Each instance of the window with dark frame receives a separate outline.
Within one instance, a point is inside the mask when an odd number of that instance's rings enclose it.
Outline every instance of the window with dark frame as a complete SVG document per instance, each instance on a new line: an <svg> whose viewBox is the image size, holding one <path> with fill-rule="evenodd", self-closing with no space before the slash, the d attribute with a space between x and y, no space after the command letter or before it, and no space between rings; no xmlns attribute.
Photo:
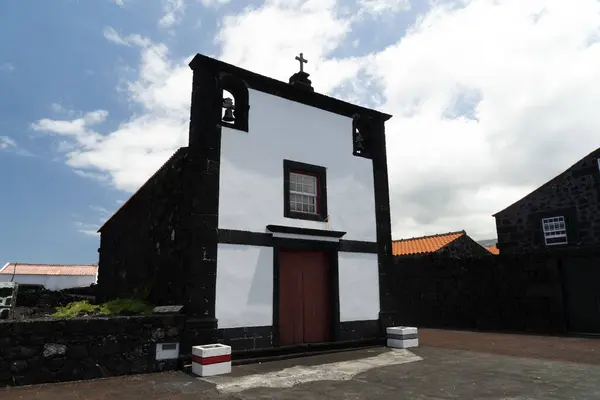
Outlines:
<svg viewBox="0 0 600 400"><path fill-rule="evenodd" d="M564 244L568 243L566 224L564 216L555 216L557 217L543 218L542 221L542 226L546 245L555 245Z"/></svg>
<svg viewBox="0 0 600 400"><path fill-rule="evenodd" d="M327 217L326 171L324 167L307 164L288 160L284 160L284 217L291 218L319 221L325 221Z"/></svg>

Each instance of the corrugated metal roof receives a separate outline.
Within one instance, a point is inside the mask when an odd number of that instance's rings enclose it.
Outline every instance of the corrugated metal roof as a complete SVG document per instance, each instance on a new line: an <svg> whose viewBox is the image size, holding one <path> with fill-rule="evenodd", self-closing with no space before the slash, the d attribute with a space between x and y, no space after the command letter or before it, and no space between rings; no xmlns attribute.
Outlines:
<svg viewBox="0 0 600 400"><path fill-rule="evenodd" d="M47 264L34 264L8 263L0 272L0 274L7 275L52 275L75 276L96 276L98 269L98 265L69 265Z"/></svg>
<svg viewBox="0 0 600 400"><path fill-rule="evenodd" d="M465 230L464 231L451 232L446 233L407 239L403 239L392 241L392 252L394 256L403 255L432 253L447 245L453 241L466 234Z"/></svg>

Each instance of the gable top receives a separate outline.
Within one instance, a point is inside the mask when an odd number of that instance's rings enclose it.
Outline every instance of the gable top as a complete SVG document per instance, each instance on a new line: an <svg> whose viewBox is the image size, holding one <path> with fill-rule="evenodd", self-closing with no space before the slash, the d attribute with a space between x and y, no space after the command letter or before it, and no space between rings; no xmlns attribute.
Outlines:
<svg viewBox="0 0 600 400"><path fill-rule="evenodd" d="M331 97L311 91L302 89L288 83L264 76L201 54L197 54L189 64L190 68L194 71L199 70L211 70L219 73L230 74L242 80L249 88L300 103L348 117L352 117L357 114L384 121L388 120L393 116L375 110L356 105Z"/></svg>
<svg viewBox="0 0 600 400"><path fill-rule="evenodd" d="M460 231L452 232L442 234L438 234L407 239L401 239L392 241L392 252L393 256L404 255L432 253L439 250L460 237L467 234L464 230Z"/></svg>
<svg viewBox="0 0 600 400"><path fill-rule="evenodd" d="M579 160L573 164L568 168L558 175L554 177L531 192L508 206L492 215L492 217L496 217L514 207L520 204L524 201L537 193L542 190L556 183L560 180L566 175L574 169L589 161L593 160L591 167L596 168L596 172L600 166L599 162L595 160L600 157L600 147Z"/></svg>
<svg viewBox="0 0 600 400"><path fill-rule="evenodd" d="M15 263L7 263L0 271L0 275L29 275L80 276L96 276L98 269L98 265L70 265L48 264L37 264Z"/></svg>
<svg viewBox="0 0 600 400"><path fill-rule="evenodd" d="M113 220L117 214L130 205L133 199L140 193L149 186L150 182L160 176L167 168L171 164L176 161L181 157L187 155L187 147L180 147L167 159L159 169L155 171L153 175L148 178L145 183L140 186L115 212L111 215L97 231L97 233L101 233L102 229L107 226L109 222Z"/></svg>

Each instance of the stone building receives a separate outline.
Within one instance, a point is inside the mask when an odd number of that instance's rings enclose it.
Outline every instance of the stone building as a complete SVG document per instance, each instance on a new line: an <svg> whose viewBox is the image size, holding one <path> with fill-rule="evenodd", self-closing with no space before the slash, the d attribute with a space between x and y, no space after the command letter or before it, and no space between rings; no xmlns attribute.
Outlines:
<svg viewBox="0 0 600 400"><path fill-rule="evenodd" d="M99 291L103 299L134 295L147 297L156 304L181 304L198 325L218 332L218 336L238 350L253 350L312 343L379 340L383 328L393 323L394 302L385 277L392 266L390 212L384 124L392 116L316 93L302 67L305 60L300 54L300 70L285 83L197 54L190 64L193 72L189 145L180 149L100 228L99 269Z"/></svg>
<svg viewBox="0 0 600 400"><path fill-rule="evenodd" d="M540 187L495 215L498 238L497 247L502 254L512 254L567 247L600 245L600 149L596 149L569 168Z"/></svg>
<svg viewBox="0 0 600 400"><path fill-rule="evenodd" d="M392 245L392 252L394 257L417 257L425 255L437 255L456 258L464 258L486 256L491 254L491 252L476 242L464 231L459 231L406 239L393 240Z"/></svg>

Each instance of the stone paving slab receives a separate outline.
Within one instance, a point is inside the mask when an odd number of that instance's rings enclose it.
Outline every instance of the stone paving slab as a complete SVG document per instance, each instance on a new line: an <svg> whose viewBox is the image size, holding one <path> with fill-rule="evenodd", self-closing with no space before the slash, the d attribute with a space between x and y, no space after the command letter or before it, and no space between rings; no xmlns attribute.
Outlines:
<svg viewBox="0 0 600 400"><path fill-rule="evenodd" d="M425 329L419 329L419 338L421 346L436 347L451 349L472 351L531 358L577 362L600 365L600 337L596 338L569 337L495 333Z"/></svg>
<svg viewBox="0 0 600 400"><path fill-rule="evenodd" d="M36 400L106 400L110 399L137 400L171 399L176 400L199 399L326 399L330 400L375 399L400 399L407 398L419 400L446 399L524 400L529 399L559 400L574 399L600 399L600 364L594 356L597 343L592 339L525 337L520 335L498 336L486 334L446 332L445 340L440 332L421 334L428 344L399 355L409 361L402 363L388 354L391 350L380 348L234 367L233 375L216 379L211 382L179 372L143 375L82 382L14 388L0 390L1 400L29 399ZM287 387L265 387L260 384L260 376L267 378L284 371L329 370L333 364L341 371L353 371L354 375L339 374L338 379L332 379L332 374L323 374L323 380L317 379ZM232 392L219 391L216 382L228 382L253 376L256 385ZM464 338L470 338L476 351L452 348L463 346ZM374 368L356 369L357 365L368 365Z"/></svg>

